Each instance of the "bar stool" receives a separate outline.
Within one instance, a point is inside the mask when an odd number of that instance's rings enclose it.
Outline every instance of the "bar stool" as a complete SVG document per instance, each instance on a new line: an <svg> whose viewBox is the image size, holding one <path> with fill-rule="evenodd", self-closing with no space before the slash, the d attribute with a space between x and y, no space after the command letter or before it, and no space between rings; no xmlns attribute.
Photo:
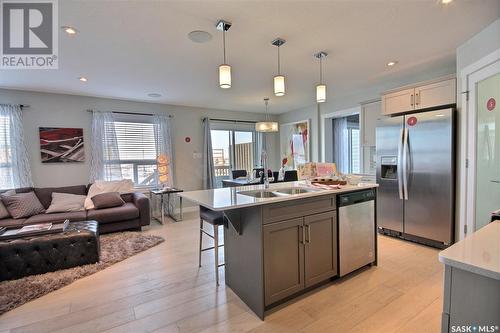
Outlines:
<svg viewBox="0 0 500 333"><path fill-rule="evenodd" d="M200 206L200 230L199 253L199 267L201 267L201 255L203 251L214 250L215 262L216 285L219 286L219 273L218 271L219 267L224 266L225 263L219 264L219 255L218 248L224 246L223 244L219 245L219 239L218 235L219 227L224 225L224 217L223 213L214 211L204 207ZM214 240L214 247L203 248L202 245L203 233ZM213 227L213 235L204 230L203 225L204 221L212 225Z"/></svg>

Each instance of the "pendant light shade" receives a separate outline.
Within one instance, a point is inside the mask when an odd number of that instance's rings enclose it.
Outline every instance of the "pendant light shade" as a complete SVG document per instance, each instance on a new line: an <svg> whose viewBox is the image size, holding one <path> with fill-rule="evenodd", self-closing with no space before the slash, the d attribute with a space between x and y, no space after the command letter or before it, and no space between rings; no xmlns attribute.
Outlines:
<svg viewBox="0 0 500 333"><path fill-rule="evenodd" d="M221 30L223 33L223 64L219 66L219 84L220 88L226 89L231 88L232 81L231 78L231 66L226 63L226 53L225 36L225 32L230 28L232 24L223 20L219 20L216 26L217 30Z"/></svg>
<svg viewBox="0 0 500 333"><path fill-rule="evenodd" d="M316 87L316 99L318 103L322 103L326 101L326 85L324 84L318 84Z"/></svg>
<svg viewBox="0 0 500 333"><path fill-rule="evenodd" d="M318 85L316 87L316 99L317 103L321 103L326 102L326 86L323 82L322 71L322 59L326 57L327 53L322 51L314 55L315 57L319 59L320 65L320 81Z"/></svg>
<svg viewBox="0 0 500 333"><path fill-rule="evenodd" d="M219 86L224 89L231 88L231 66L226 64L223 64L219 66Z"/></svg>
<svg viewBox="0 0 500 333"><path fill-rule="evenodd" d="M258 132L264 133L277 132L279 131L279 127L278 122L270 121L268 111L268 104L269 98L264 98L265 105L266 109L266 121L261 122L257 122L255 125L255 130Z"/></svg>
<svg viewBox="0 0 500 333"><path fill-rule="evenodd" d="M272 41L272 45L276 46L278 50L277 74L274 78L274 94L279 97L285 95L285 78L280 72L280 46L284 44L286 42L285 40L280 38L276 38L276 39Z"/></svg>
<svg viewBox="0 0 500 333"><path fill-rule="evenodd" d="M274 92L275 96L284 96L285 94L285 77L281 75L278 75L274 77Z"/></svg>

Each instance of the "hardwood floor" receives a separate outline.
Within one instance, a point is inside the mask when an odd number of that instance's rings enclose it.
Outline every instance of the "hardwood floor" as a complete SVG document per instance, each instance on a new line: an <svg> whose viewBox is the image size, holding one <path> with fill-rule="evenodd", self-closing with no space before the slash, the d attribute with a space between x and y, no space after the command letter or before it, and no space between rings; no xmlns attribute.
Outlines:
<svg viewBox="0 0 500 333"><path fill-rule="evenodd" d="M231 290L225 288L222 281L219 288L215 287L213 268L213 252L205 252L203 256L203 268L197 269L198 223L196 212L185 214L185 221L178 223L171 223L161 226L155 223L144 232L163 236L167 240L158 246L11 311L0 317L0 333L37 332L160 332L164 333L177 332L374 332L439 332L442 306L442 282L443 268L437 259L438 250L379 235L379 266L368 268L324 286L272 312L264 322L257 318Z"/></svg>

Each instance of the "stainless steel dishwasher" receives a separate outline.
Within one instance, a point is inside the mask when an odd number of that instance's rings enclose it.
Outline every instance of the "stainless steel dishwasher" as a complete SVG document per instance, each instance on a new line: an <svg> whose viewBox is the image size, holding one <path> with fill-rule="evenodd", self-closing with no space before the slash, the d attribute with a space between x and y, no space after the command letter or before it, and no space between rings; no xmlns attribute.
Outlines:
<svg viewBox="0 0 500 333"><path fill-rule="evenodd" d="M339 233L339 256L340 276L343 276L357 269L374 262L376 260L375 249L375 239L376 235L375 228L375 190L371 189L338 195Z"/></svg>

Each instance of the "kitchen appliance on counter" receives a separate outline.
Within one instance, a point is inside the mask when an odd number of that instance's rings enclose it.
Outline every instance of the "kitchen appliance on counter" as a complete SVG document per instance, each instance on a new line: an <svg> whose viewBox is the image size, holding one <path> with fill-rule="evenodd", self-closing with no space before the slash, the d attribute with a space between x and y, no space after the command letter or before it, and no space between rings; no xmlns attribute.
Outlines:
<svg viewBox="0 0 500 333"><path fill-rule="evenodd" d="M339 276L343 276L359 268L372 263L376 260L375 251L375 208L375 189L371 189L338 195L337 200L338 209L339 247Z"/></svg>
<svg viewBox="0 0 500 333"><path fill-rule="evenodd" d="M379 122L376 130L377 168L376 178L379 185L377 201L377 220L379 232L441 248L449 246L454 240L454 230L455 172L454 168L455 158L455 110L451 108L435 110L383 118Z"/></svg>

